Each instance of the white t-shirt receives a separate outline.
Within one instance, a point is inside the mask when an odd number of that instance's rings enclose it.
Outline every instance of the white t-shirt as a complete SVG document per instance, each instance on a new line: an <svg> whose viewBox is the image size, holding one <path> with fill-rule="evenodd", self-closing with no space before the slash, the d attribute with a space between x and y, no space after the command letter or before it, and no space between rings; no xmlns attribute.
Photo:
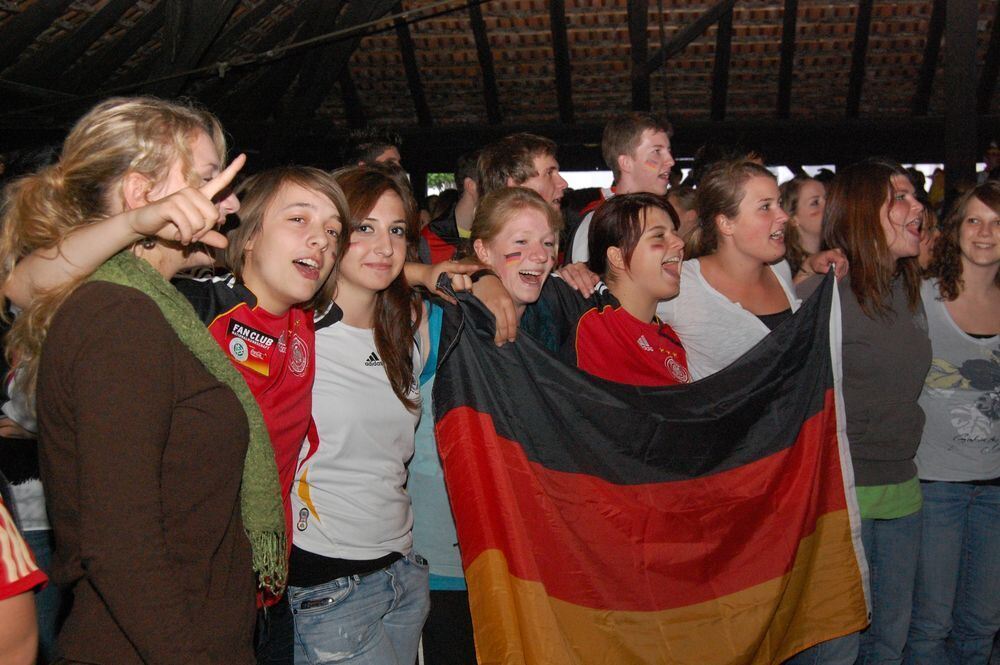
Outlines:
<svg viewBox="0 0 1000 665"><path fill-rule="evenodd" d="M408 554L412 548L412 513L410 499L405 488L407 477L406 464L414 453L414 433L420 414L408 411L392 390L375 346L373 330L354 327L341 323L316 330L316 376L313 391L313 416L318 432L318 442L309 440L304 444L292 490L293 541L296 547L322 556L352 560L372 560L394 552ZM422 366L416 344L413 348L415 374L419 374ZM410 396L419 397L415 381Z"/></svg>
<svg viewBox="0 0 1000 665"><path fill-rule="evenodd" d="M753 347L770 332L769 328L754 314L727 298L708 283L702 274L698 259L685 260L682 266L680 292L674 299L660 302L657 308L657 316L677 333L687 353L688 368L694 381L703 378L726 367ZM785 260L771 266L785 294L792 310L796 311L802 302L795 295L790 268Z"/></svg>
<svg viewBox="0 0 1000 665"><path fill-rule="evenodd" d="M589 228L596 208L586 214L575 232L573 237L569 255L570 263L581 262L587 262L589 259ZM611 189L601 188L602 199L601 204L616 195Z"/></svg>

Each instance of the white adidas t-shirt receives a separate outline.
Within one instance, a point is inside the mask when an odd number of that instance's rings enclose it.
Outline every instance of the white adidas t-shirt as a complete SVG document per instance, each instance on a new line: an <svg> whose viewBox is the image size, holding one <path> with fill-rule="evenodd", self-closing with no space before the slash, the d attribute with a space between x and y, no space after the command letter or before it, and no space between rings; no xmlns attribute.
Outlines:
<svg viewBox="0 0 1000 665"><path fill-rule="evenodd" d="M318 431L318 443L309 440L303 445L292 493L293 544L302 549L323 556L353 560L370 560L395 552L406 554L412 549L412 510L405 486L407 478L406 464L414 453L414 433L420 415L407 410L391 389L382 361L378 356L372 329L355 328L342 322L316 331L316 375L313 393L313 415ZM421 370L420 354L414 344L414 366L417 376ZM415 383L410 395L418 396Z"/></svg>

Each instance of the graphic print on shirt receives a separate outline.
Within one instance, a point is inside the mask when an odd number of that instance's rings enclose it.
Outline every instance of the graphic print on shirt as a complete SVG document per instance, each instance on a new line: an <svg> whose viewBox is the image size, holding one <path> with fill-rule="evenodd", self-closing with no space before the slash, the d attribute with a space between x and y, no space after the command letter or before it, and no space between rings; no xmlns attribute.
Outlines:
<svg viewBox="0 0 1000 665"><path fill-rule="evenodd" d="M319 436L315 420L311 420L304 445L304 450L296 467L297 481L292 485L296 487L296 493L305 507L299 511L299 520L296 526L299 531L304 531L308 526L308 515L311 514L316 520L321 521L311 497L311 486L308 479L308 468L302 468L313 456L317 452L319 445ZM302 511L306 511L307 515L303 518Z"/></svg>
<svg viewBox="0 0 1000 665"><path fill-rule="evenodd" d="M289 362L289 369L297 376L304 377L309 367L309 351L308 346L297 333L292 333L291 342L291 350Z"/></svg>
<svg viewBox="0 0 1000 665"><path fill-rule="evenodd" d="M679 383L690 383L690 376L686 368L673 357L671 356L664 361L664 365L677 381Z"/></svg>
<svg viewBox="0 0 1000 665"><path fill-rule="evenodd" d="M263 376L268 376L270 371L270 356L277 339L265 333L247 325L239 322L231 318L227 327L225 347L234 361L243 366Z"/></svg>
<svg viewBox="0 0 1000 665"><path fill-rule="evenodd" d="M953 447L964 445L988 446L994 449L1000 447L1000 443L993 434L995 424L1000 418L1000 348L993 350L989 359L969 359L957 367L943 358L934 358L925 383L928 389L935 390L948 397L952 396L955 390L969 390L980 391L974 402L954 406L951 410L951 423L957 433Z"/></svg>

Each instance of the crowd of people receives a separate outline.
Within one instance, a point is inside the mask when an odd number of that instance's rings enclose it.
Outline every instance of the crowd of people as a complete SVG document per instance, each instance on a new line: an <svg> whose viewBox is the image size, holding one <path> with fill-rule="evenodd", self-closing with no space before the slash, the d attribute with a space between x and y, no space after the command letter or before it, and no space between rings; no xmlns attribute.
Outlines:
<svg viewBox="0 0 1000 665"><path fill-rule="evenodd" d="M780 185L756 150L703 151L690 176L680 183L666 119L626 112L607 122L601 148L615 184L567 215L555 142L526 132L509 136L459 158L452 198L422 225L398 138L375 132L358 138L337 171L290 165L243 176L245 156L228 161L224 132L211 112L182 103L141 97L103 100L79 120L50 164L31 169L5 186L0 231L0 280L9 306L0 460L19 450L37 451L37 478L20 470L0 503L0 663L58 663L475 663L475 644L459 543L435 438L431 406L443 321L458 291L469 291L494 314L498 346L529 334L566 362L601 379L644 387L696 382L725 368L790 318L831 268L839 278L845 418L862 540L871 582L869 627L807 648L789 663L989 663L1000 624L1000 181L985 179L936 210L911 172L886 157L865 159L821 180L802 174Z"/></svg>

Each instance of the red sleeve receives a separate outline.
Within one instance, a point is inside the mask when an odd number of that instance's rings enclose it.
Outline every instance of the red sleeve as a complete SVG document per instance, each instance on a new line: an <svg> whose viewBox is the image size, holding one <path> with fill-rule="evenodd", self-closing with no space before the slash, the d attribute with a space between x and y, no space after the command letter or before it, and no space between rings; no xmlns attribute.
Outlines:
<svg viewBox="0 0 1000 665"><path fill-rule="evenodd" d="M47 582L47 577L38 567L32 553L18 531L9 512L0 500L0 601L10 598L33 589Z"/></svg>

